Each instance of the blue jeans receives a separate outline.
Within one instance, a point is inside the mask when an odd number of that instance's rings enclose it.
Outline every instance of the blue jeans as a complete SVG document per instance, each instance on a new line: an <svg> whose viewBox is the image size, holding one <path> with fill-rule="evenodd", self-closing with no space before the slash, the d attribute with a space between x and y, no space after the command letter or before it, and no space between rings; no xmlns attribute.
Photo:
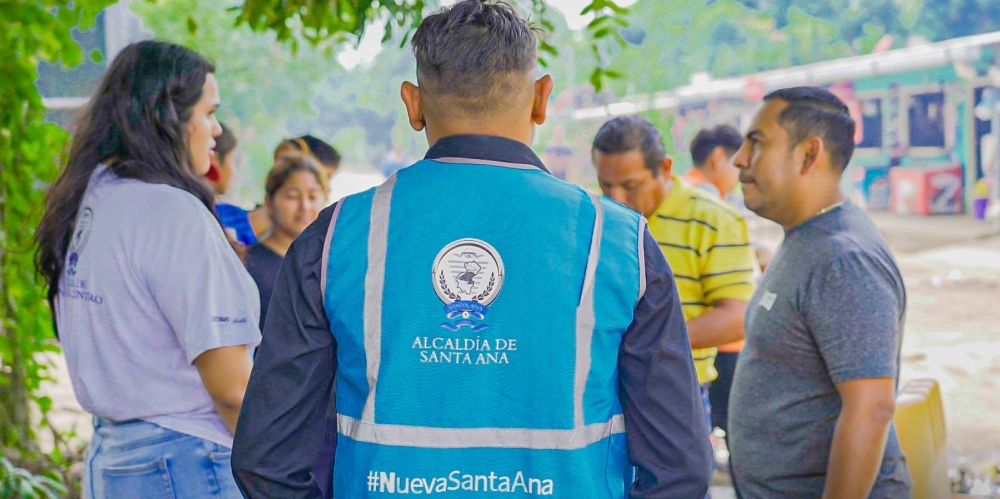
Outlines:
<svg viewBox="0 0 1000 499"><path fill-rule="evenodd" d="M116 422L100 417L94 417L94 434L87 451L82 485L84 498L92 499L119 498L167 499L184 498L201 499L216 498L242 499L231 470L231 449L196 437L166 429L155 424L139 420Z"/></svg>

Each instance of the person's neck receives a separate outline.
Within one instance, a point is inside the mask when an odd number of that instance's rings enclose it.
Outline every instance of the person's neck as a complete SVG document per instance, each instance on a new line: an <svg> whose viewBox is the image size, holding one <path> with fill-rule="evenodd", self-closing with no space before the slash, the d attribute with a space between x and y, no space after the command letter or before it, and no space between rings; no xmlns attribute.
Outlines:
<svg viewBox="0 0 1000 499"><path fill-rule="evenodd" d="M793 229L806 222L837 207L845 201L845 197L838 185L838 188L825 192L812 194L804 197L799 207L795 212L793 217L788 220L781 223L786 232Z"/></svg>
<svg viewBox="0 0 1000 499"><path fill-rule="evenodd" d="M662 187L657 195L654 204L655 208L652 213L645 213L647 220L652 220L656 213L656 212L660 211L667 199L674 186L673 178L670 176L662 183Z"/></svg>
<svg viewBox="0 0 1000 499"><path fill-rule="evenodd" d="M520 124L514 124L500 119L497 123L487 122L464 122L448 123L442 126L435 126L428 124L426 130L429 145L433 146L438 140L449 137L463 135L484 135L505 138L522 143L530 147L533 140L533 130Z"/></svg>
<svg viewBox="0 0 1000 499"><path fill-rule="evenodd" d="M295 238L296 237L290 235L276 228L271 233L260 242L263 244L281 257L285 256Z"/></svg>
<svg viewBox="0 0 1000 499"><path fill-rule="evenodd" d="M701 165L694 165L692 170L699 174L703 180L714 187L719 192L721 196L725 196L727 192L722 182L717 177L715 178L709 173L708 164L703 164Z"/></svg>

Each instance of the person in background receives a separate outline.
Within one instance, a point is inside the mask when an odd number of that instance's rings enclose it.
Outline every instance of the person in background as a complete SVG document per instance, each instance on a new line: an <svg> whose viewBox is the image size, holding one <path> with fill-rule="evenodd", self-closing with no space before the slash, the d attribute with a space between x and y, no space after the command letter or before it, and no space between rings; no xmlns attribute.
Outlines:
<svg viewBox="0 0 1000 499"><path fill-rule="evenodd" d="M94 415L94 433L84 461L83 497L96 499L145 497L240 498L230 467L230 448L252 365L247 348L259 343L257 290L213 214L214 194L204 182L221 129L214 113L221 103L213 65L191 50L165 42L145 41L125 47L115 58L75 129L67 165L47 193L45 211L36 235L38 243L37 269L48 285L48 295L76 397L84 409Z"/></svg>
<svg viewBox="0 0 1000 499"><path fill-rule="evenodd" d="M225 195L228 191L236 171L237 147L237 139L230 129L220 122L222 133L216 140L215 152L208 172L205 177L218 198ZM234 239L245 247L249 246L257 242L257 237L251 225L248 211L233 204L217 202L215 205L216 211L223 226Z"/></svg>
<svg viewBox="0 0 1000 499"><path fill-rule="evenodd" d="M333 178L340 166L342 157L338 151L328 143L309 134L302 136L284 140L276 147L274 155L275 164L280 158L280 157L288 153L297 153L312 156L326 171L326 177L329 179Z"/></svg>
<svg viewBox="0 0 1000 499"><path fill-rule="evenodd" d="M738 180L739 170L732 164L732 157L743 143L742 135L734 128L728 125L719 125L713 128L700 130L691 143L690 148L693 167L682 177L685 181L694 186L722 199L746 217ZM709 392L712 425L724 431L728 448L728 406L729 396L739 354L744 344L744 339L740 341L719 346L714 365L719 376L710 385ZM761 252L757 251L758 262L761 262ZM758 246L751 240L756 250Z"/></svg>
<svg viewBox="0 0 1000 499"><path fill-rule="evenodd" d="M326 185L325 192L330 193L333 178L339 170L342 158L339 152L333 146L322 140L309 134L293 138L282 140L274 150L274 161L276 165L282 156L289 154L297 156L308 156L317 161L324 171ZM259 206L249 213L251 223L258 238L263 238L272 228L272 220L270 212L264 206ZM328 205L330 200L325 200L324 206Z"/></svg>
<svg viewBox="0 0 1000 499"><path fill-rule="evenodd" d="M711 428L709 386L718 376L715 366L716 348L744 338L743 315L755 288L754 276L757 265L749 240L747 226L742 216L715 196L692 187L672 173L672 160L666 154L661 135L650 122L635 116L624 116L610 120L601 127L593 141L592 156L601 189L605 195L647 217L650 231L673 271L686 322L701 391L704 413ZM706 429L705 442L711 438Z"/></svg>
<svg viewBox="0 0 1000 499"><path fill-rule="evenodd" d="M303 154L286 153L280 156L267 177L265 189L265 209L271 221L272 229L260 242L250 247L246 256L246 267L259 288L260 299L260 326L264 325L268 307L281 263L293 240L314 221L325 204L327 190L324 170L314 158Z"/></svg>
<svg viewBox="0 0 1000 499"><path fill-rule="evenodd" d="M775 91L765 96L763 107L758 111L735 158L748 209L783 226L786 237L750 304L746 318L747 342L739 360L730 398L731 466L739 493L747 499L779 497L821 497L826 499L909 498L911 483L893 423L906 302L904 283L889 247L867 215L844 197L839 185L854 150L855 124L846 106L828 91L808 86Z"/></svg>
<svg viewBox="0 0 1000 499"><path fill-rule="evenodd" d="M573 148L568 145L566 139L565 128L558 124L554 129L552 138L545 147L544 156L547 166L549 166L554 176L563 180L567 180L568 173L573 159Z"/></svg>
<svg viewBox="0 0 1000 499"><path fill-rule="evenodd" d="M728 125L719 125L711 129L703 129L695 136L690 145L693 167L686 172L682 179L689 184L726 200L733 205L732 196L740 194L737 192L739 171L733 166L731 159L742 143L742 136L736 129Z"/></svg>

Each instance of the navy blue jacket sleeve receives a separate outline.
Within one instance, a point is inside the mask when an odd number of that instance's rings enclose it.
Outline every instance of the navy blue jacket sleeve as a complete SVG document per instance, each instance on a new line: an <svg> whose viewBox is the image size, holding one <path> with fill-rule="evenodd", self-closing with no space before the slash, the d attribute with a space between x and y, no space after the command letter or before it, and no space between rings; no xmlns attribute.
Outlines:
<svg viewBox="0 0 1000 499"><path fill-rule="evenodd" d="M636 306L634 320L623 338L619 356L620 393L626 424L629 459L636 468L637 475L629 496L633 499L687 499L705 497L711 480L711 451L707 423L705 418L685 322L673 275L661 251L648 230L643 234L647 283L646 292Z"/></svg>
<svg viewBox="0 0 1000 499"><path fill-rule="evenodd" d="M322 254L326 231L332 217L332 206L321 212L320 217L296 239L286 255L278 275L263 332L263 339L257 354L237 426L234 442L232 465L235 478L244 496L251 499L266 498L332 498L332 472L336 439L335 410L332 404L336 363L336 347L322 303L321 280Z"/></svg>

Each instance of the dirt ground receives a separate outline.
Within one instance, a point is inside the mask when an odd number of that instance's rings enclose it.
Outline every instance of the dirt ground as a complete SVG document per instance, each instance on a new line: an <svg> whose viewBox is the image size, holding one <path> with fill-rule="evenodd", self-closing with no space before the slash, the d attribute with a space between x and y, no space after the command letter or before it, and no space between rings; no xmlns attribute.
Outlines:
<svg viewBox="0 0 1000 499"><path fill-rule="evenodd" d="M949 460L954 464L963 457L976 467L1000 461L1000 332L1000 236L932 250L896 254L905 277L909 296L909 311L902 351L902 381L917 378L935 378L941 385L947 427Z"/></svg>
<svg viewBox="0 0 1000 499"><path fill-rule="evenodd" d="M874 216L895 252L908 289L909 303L907 326L902 348L902 383L915 378L934 378L940 383L945 407L950 465L955 468L963 458L970 468L981 470L1000 461L1000 236L982 237L982 227L978 225L963 226L968 219L904 219L882 216ZM45 387L54 399L55 413L50 417L55 425L64 429L77 428L77 441L82 445L91 437L90 420L75 401L62 357L57 359L56 382ZM729 494L723 489L715 489L719 498Z"/></svg>

